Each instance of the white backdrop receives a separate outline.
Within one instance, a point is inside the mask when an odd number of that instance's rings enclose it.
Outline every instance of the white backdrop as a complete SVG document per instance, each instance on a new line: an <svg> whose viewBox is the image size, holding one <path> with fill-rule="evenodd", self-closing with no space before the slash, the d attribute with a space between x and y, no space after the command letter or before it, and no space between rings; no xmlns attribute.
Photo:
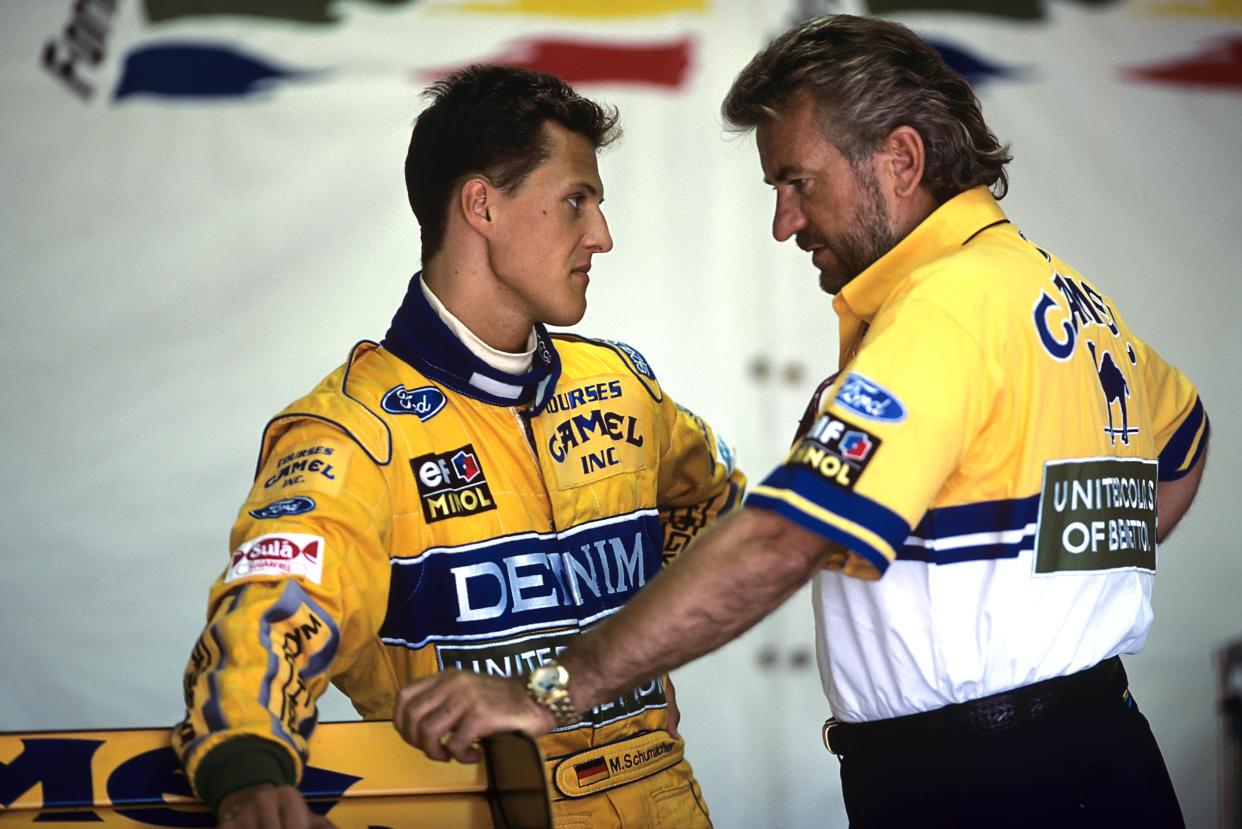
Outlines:
<svg viewBox="0 0 1242 829"><path fill-rule="evenodd" d="M170 725L181 716L180 671L203 622L205 588L227 560L227 531L248 488L262 424L342 360L356 339L381 337L418 259L418 232L405 200L401 163L422 88L437 71L483 60L563 60L580 47L590 60L572 66L583 92L620 107L626 136L600 159L615 250L594 264L588 314L577 330L635 343L672 392L731 438L753 480L775 463L807 393L836 362L835 322L805 255L771 241L770 205L750 138L724 135L717 107L733 76L764 41L809 11L888 12L967 61L992 128L1013 146L1012 194L1001 204L1030 237L1064 257L1115 297L1132 328L1196 380L1214 425L1212 455L1198 503L1161 552L1155 626L1146 651L1127 660L1136 697L1154 724L1192 827L1215 826L1218 798L1214 648L1242 633L1242 564L1230 517L1237 508L1238 341L1242 106L1242 6L1235 0L1208 2L749 2L721 0L387 0L232 0L213 5L244 13L216 16L185 12L213 4L173 0L11 0L0 7L0 184L2 448L7 484L0 510L4 575L0 587L0 730ZM767 706L724 712L720 686L755 675L753 648L768 627L677 673L691 756L721 829L753 825L766 767L718 726L728 720L765 722ZM817 745L819 720L808 717L770 732L765 749L794 758L833 791L834 762ZM782 360L799 355L798 391L776 391L751 372L756 359ZM810 641L809 611L799 603L781 637ZM48 44L59 63L76 56L67 80L41 64ZM325 701L325 720L351 716L336 694ZM834 797L822 821L844 825ZM957 11L955 6L1006 8L1011 14ZM789 798L817 797L793 786Z"/></svg>

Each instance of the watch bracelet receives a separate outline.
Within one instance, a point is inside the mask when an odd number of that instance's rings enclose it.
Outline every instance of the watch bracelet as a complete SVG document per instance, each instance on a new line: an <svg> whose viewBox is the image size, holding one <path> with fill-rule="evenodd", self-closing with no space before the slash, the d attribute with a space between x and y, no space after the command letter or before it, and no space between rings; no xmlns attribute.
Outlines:
<svg viewBox="0 0 1242 829"><path fill-rule="evenodd" d="M550 694L542 698L528 687L527 692L531 699L551 712L559 726L563 727L577 724L583 721L584 717L576 711L570 699L567 691L562 690L558 693Z"/></svg>

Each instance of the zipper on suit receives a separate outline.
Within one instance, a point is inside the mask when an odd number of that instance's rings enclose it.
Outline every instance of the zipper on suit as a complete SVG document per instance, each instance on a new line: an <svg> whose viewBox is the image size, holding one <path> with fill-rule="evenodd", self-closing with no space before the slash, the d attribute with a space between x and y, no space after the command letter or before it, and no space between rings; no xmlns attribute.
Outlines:
<svg viewBox="0 0 1242 829"><path fill-rule="evenodd" d="M539 457L538 449L533 432L529 407L514 407L513 411L520 424L527 441L534 464L539 473L539 478L543 482L545 495L548 499L549 521L549 529L555 530L554 509L551 500L551 496Z"/></svg>

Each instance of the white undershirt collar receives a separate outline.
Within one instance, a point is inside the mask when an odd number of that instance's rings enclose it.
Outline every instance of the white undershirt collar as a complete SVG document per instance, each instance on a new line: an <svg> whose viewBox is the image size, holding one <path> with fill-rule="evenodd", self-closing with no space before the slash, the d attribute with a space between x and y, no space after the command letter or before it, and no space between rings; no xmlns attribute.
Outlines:
<svg viewBox="0 0 1242 829"><path fill-rule="evenodd" d="M497 350L484 342L449 311L427 285L424 279L420 279L420 286L424 295L433 309L450 330L473 354L493 368L510 375L523 375L531 370L537 340L533 327L527 338L527 350L520 353L513 353Z"/></svg>

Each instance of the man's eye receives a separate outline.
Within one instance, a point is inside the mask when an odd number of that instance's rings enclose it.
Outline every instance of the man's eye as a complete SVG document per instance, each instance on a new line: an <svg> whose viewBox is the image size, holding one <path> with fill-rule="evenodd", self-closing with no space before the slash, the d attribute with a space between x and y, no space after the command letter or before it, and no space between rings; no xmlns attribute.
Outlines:
<svg viewBox="0 0 1242 829"><path fill-rule="evenodd" d="M579 209L581 205L583 198L581 195L574 195L567 198L567 200L574 209Z"/></svg>

